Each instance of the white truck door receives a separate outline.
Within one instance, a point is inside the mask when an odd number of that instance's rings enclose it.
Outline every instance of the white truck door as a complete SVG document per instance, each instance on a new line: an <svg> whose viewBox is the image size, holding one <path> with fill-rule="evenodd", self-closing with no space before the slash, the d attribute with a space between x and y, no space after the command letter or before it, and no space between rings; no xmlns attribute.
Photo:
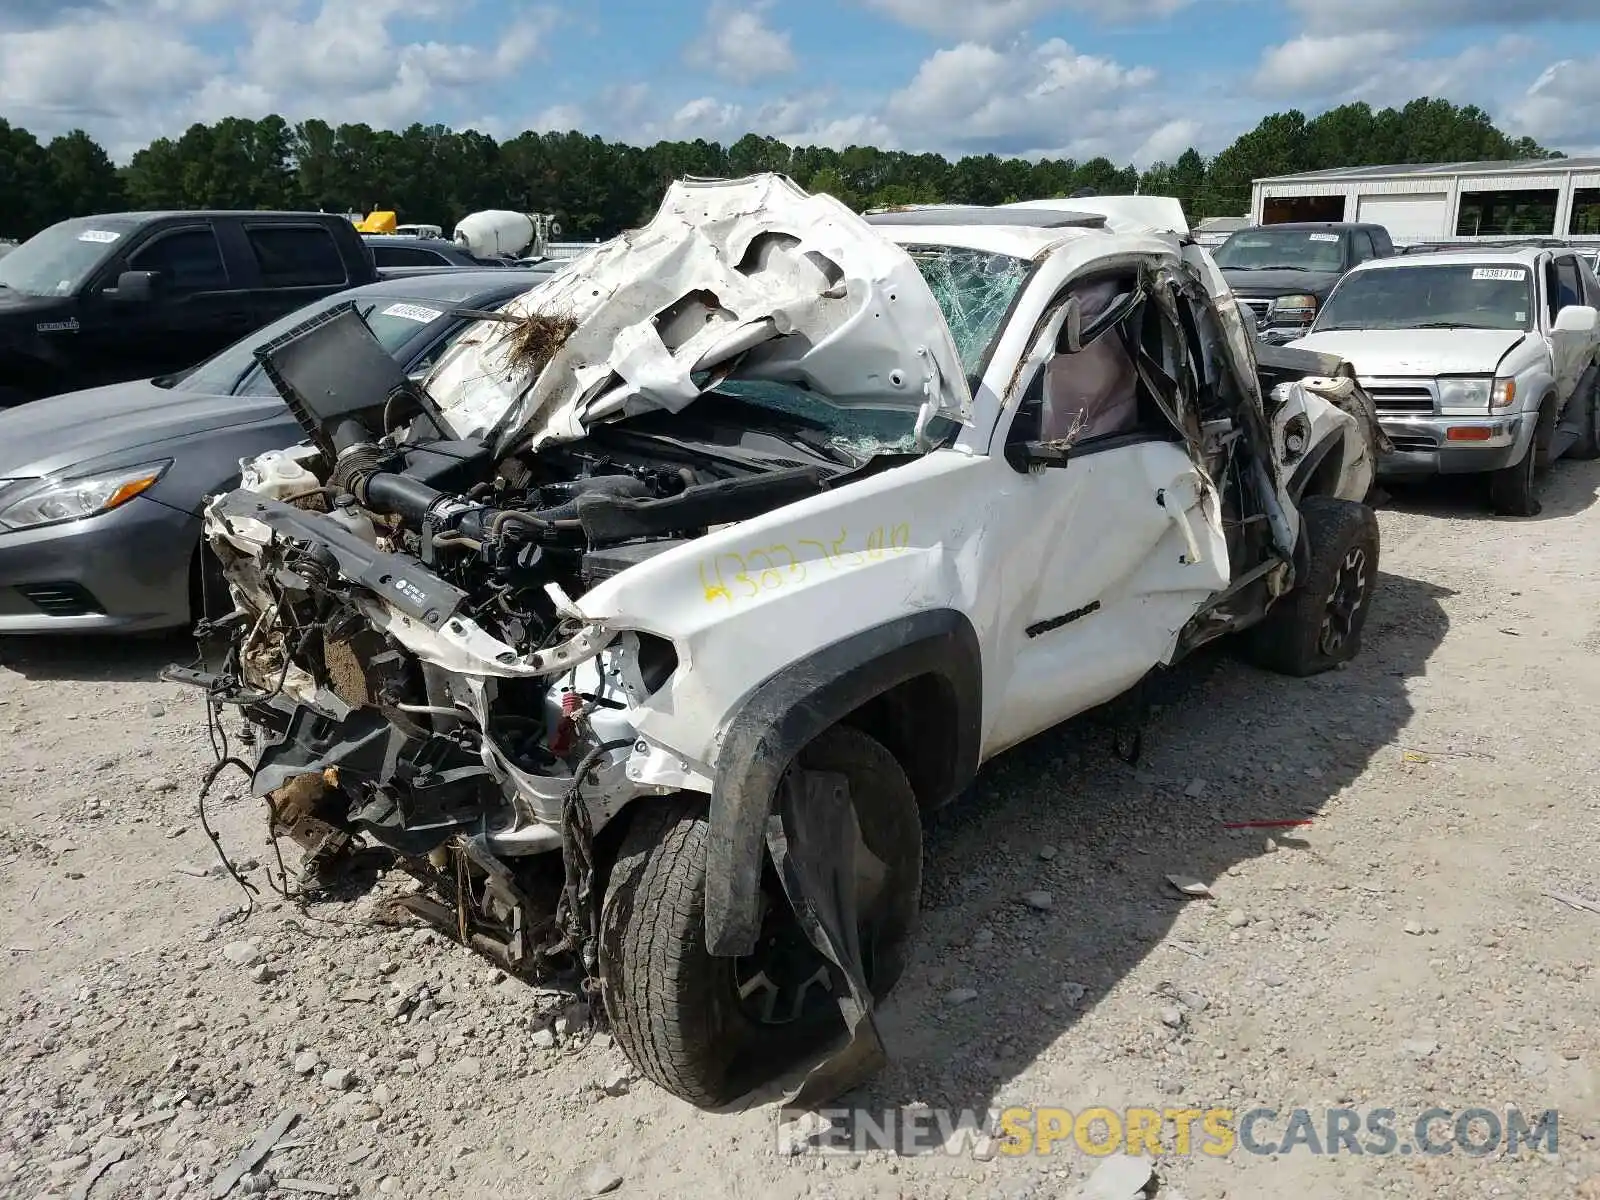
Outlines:
<svg viewBox="0 0 1600 1200"><path fill-rule="evenodd" d="M1140 396L1127 354L1114 330L1075 351L1032 355L1045 364L1024 396L996 456L1030 443L1071 446L1067 463L1019 474L988 527L1008 540L1002 573L1021 593L1001 651L1010 661L1009 681L988 729L984 754L992 754L1118 695L1171 655L1183 625L1231 579L1219 498L1170 423Z"/></svg>
<svg viewBox="0 0 1600 1200"><path fill-rule="evenodd" d="M1201 606L1227 585L1230 573L1217 496L1177 442L1151 441L1086 453L1064 467L1029 476L1021 492L1020 526L1028 535L1017 540L1012 552L1032 559L1035 585L1019 629L1008 631L1008 648L1013 660L1010 682L985 747L986 757L1120 694L1173 654L1178 633Z"/></svg>

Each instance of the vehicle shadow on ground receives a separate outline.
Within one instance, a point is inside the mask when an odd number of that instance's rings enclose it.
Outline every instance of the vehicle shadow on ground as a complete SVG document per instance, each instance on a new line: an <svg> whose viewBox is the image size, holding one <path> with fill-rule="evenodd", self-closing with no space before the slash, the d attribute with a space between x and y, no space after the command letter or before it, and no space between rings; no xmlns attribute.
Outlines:
<svg viewBox="0 0 1600 1200"><path fill-rule="evenodd" d="M891 1062L877 1077L834 1104L867 1112L921 1108L983 1111L1147 956L1165 955L1164 977L1179 984L1208 947L1163 943L1185 905L1219 902L1186 899L1165 878L1172 873L1216 884L1233 865L1267 853L1271 835L1285 854L1308 853L1296 834L1316 837L1315 819L1330 799L1357 780L1375 756L1394 747L1413 712L1406 681L1422 674L1450 624L1440 601L1452 592L1405 576L1381 574L1362 654L1348 668L1304 681L1259 672L1215 648L1175 671L1145 732L1143 758L1132 767L1112 757L1108 730L1082 718L997 758L982 774L974 795L934 815L926 825L924 914L915 958L879 1019ZM1228 823L1308 820L1311 829L1229 830ZM1052 894L1049 911L1034 911L1021 898L1035 888ZM1025 1103L1072 1103L1069 1097L1028 1096ZM959 1004L960 989L976 994Z"/></svg>
<svg viewBox="0 0 1600 1200"><path fill-rule="evenodd" d="M1540 488L1541 512L1533 518L1495 516L1490 506L1486 478L1474 475L1447 476L1407 482L1385 482L1382 486L1386 498L1378 507L1425 516L1511 522L1550 520L1578 515L1592 506L1600 496L1600 463L1563 459L1552 465Z"/></svg>
<svg viewBox="0 0 1600 1200"><path fill-rule="evenodd" d="M0 670L8 670L34 681L156 682L160 671L171 664L190 665L197 657L196 641L185 632L168 635L126 636L76 636L0 637Z"/></svg>

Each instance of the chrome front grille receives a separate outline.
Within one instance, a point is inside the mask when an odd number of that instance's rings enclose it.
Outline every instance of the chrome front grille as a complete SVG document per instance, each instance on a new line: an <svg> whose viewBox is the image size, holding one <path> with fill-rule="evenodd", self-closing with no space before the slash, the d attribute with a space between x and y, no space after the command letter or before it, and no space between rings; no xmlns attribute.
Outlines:
<svg viewBox="0 0 1600 1200"><path fill-rule="evenodd" d="M1379 414L1432 414L1435 410L1434 392L1426 386L1408 386L1381 384L1364 384Z"/></svg>
<svg viewBox="0 0 1600 1200"><path fill-rule="evenodd" d="M1241 302L1252 311L1258 323L1264 323L1271 308L1271 301L1267 299L1245 299L1241 298Z"/></svg>

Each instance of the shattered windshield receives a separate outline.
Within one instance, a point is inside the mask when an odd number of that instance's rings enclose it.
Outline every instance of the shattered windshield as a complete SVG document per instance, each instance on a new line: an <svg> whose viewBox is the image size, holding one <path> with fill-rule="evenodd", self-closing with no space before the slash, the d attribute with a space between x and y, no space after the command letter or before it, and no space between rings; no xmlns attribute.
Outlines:
<svg viewBox="0 0 1600 1200"><path fill-rule="evenodd" d="M1314 326L1314 331L1449 328L1528 331L1534 312L1530 273L1525 267L1454 263L1447 265L1408 266L1359 271L1347 276L1328 300Z"/></svg>
<svg viewBox="0 0 1600 1200"><path fill-rule="evenodd" d="M90 217L61 222L42 231L0 258L0 287L28 295L46 297L71 295L111 253L124 236L138 228L137 221L103 217Z"/></svg>
<svg viewBox="0 0 1600 1200"><path fill-rule="evenodd" d="M1262 230L1236 232L1212 255L1219 268L1244 271L1295 270L1313 272L1336 273L1342 269L1343 253L1340 234L1330 232L1299 230Z"/></svg>
<svg viewBox="0 0 1600 1200"><path fill-rule="evenodd" d="M907 454L917 452L915 433L916 413L901 407L873 408L837 405L818 393L792 383L733 379L718 384L715 394L798 419L816 428L816 440L861 463L882 454ZM940 417L929 423L929 439L937 444L959 428L952 420Z"/></svg>
<svg viewBox="0 0 1600 1200"><path fill-rule="evenodd" d="M1008 255L955 246L913 246L904 247L917 265L946 318L971 390L975 392L990 350L1000 334L1013 301L1029 275L1031 262Z"/></svg>

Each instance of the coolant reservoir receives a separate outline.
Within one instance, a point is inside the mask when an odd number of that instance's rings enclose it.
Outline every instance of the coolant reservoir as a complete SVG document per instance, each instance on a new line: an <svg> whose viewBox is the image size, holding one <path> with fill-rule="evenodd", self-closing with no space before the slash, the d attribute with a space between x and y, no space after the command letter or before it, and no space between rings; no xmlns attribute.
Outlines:
<svg viewBox="0 0 1600 1200"><path fill-rule="evenodd" d="M306 467L283 451L272 451L258 457L247 468L241 480L242 487L273 499L279 500L317 489L321 481Z"/></svg>
<svg viewBox="0 0 1600 1200"><path fill-rule="evenodd" d="M376 544L376 529L367 514L350 503L336 504L330 516L365 542Z"/></svg>

